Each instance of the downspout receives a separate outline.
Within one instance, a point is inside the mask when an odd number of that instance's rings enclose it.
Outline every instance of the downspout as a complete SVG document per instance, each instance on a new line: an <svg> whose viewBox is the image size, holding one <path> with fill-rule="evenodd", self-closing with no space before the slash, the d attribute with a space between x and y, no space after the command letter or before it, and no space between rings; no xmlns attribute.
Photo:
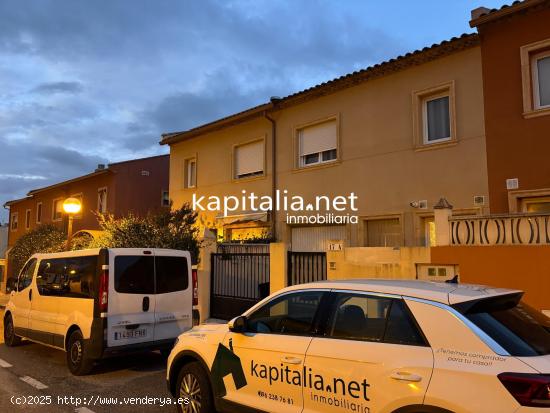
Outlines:
<svg viewBox="0 0 550 413"><path fill-rule="evenodd" d="M264 111L264 116L271 124L272 129L271 134L271 150L272 154L271 158L272 172L272 205L273 207L271 211L271 236L274 241L278 240L277 239L276 234L276 217L277 217L275 205L276 193L277 188L276 153L276 121L269 115L267 111ZM271 100L273 107L279 98L272 97Z"/></svg>

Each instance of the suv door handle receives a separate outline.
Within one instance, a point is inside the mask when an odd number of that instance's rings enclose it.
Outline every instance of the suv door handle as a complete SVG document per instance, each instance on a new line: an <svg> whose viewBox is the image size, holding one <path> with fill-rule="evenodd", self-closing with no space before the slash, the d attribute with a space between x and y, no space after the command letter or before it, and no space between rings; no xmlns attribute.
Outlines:
<svg viewBox="0 0 550 413"><path fill-rule="evenodd" d="M283 363L292 364L300 364L302 363L302 359L295 357L294 357L285 356L281 358L281 360Z"/></svg>
<svg viewBox="0 0 550 413"><path fill-rule="evenodd" d="M28 298L29 296L29 301L32 301L32 289L33 288L29 289Z"/></svg>
<svg viewBox="0 0 550 413"><path fill-rule="evenodd" d="M405 381L415 382L419 382L422 380L422 376L401 371L396 371L390 375L391 378L396 380Z"/></svg>
<svg viewBox="0 0 550 413"><path fill-rule="evenodd" d="M149 306L150 302L149 297L144 297L143 300L142 305L142 309L145 313L146 312L149 310Z"/></svg>

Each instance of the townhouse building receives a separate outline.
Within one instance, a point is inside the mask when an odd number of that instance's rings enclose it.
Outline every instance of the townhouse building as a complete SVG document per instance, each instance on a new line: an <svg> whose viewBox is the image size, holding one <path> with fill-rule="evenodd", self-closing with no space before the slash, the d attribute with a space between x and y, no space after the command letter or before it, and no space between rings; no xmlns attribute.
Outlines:
<svg viewBox="0 0 550 413"><path fill-rule="evenodd" d="M349 246L390 247L426 245L433 243L434 235L432 206L443 196L453 201L455 214L474 214L489 210L482 88L481 53L478 34L468 34L405 55L282 98L274 98L262 105L187 131L165 134L160 143L170 145L170 197L177 204L192 202L193 196L238 196L242 194L273 195L275 190L301 196L310 203L318 196L356 196L355 211L347 210L342 213L357 216L357 223L306 225L288 221L287 213L279 211L265 212L239 210L225 216L219 211L201 212L201 225L216 232L220 240L228 241L265 235L286 243L295 251L325 251L329 239L342 239Z"/></svg>

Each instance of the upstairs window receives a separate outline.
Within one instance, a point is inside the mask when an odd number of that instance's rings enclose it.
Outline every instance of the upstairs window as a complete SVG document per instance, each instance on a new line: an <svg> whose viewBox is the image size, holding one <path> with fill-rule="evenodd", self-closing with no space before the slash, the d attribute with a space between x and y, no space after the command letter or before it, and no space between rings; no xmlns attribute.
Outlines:
<svg viewBox="0 0 550 413"><path fill-rule="evenodd" d="M325 122L302 128L298 130L299 160L299 166L303 167L335 161L338 157L337 147L337 123L335 119L330 121Z"/></svg>
<svg viewBox="0 0 550 413"><path fill-rule="evenodd" d="M536 109L550 108L550 50L534 56L532 65L533 75L534 103Z"/></svg>
<svg viewBox="0 0 550 413"><path fill-rule="evenodd" d="M99 189L98 189L97 210L98 212L103 214L107 212L107 188L101 188Z"/></svg>
<svg viewBox="0 0 550 413"><path fill-rule="evenodd" d="M63 199L61 198L57 198L59 199L54 199L52 205L52 220L55 221L60 221L62 218L63 213L63 209L62 205L63 203Z"/></svg>
<svg viewBox="0 0 550 413"><path fill-rule="evenodd" d="M14 213L12 213L11 216L10 225L11 231L17 231L18 229L18 213L16 212Z"/></svg>
<svg viewBox="0 0 550 413"><path fill-rule="evenodd" d="M197 163L196 158L190 158L185 161L184 178L184 188L196 188L196 181Z"/></svg>
<svg viewBox="0 0 550 413"><path fill-rule="evenodd" d="M36 217L36 222L37 224L41 224L42 222L42 202L38 202L40 203L37 203Z"/></svg>
<svg viewBox="0 0 550 413"><path fill-rule="evenodd" d="M234 152L234 179L250 178L264 175L265 147L265 142L263 140L253 142L236 146Z"/></svg>
<svg viewBox="0 0 550 413"><path fill-rule="evenodd" d="M29 209L27 209L25 215L25 229L28 230L30 229L31 225L31 210Z"/></svg>
<svg viewBox="0 0 550 413"><path fill-rule="evenodd" d="M424 143L427 144L448 140L451 138L449 102L449 96L440 96L442 97L428 98L424 100Z"/></svg>
<svg viewBox="0 0 550 413"><path fill-rule="evenodd" d="M170 207L170 200L169 191L162 191L161 201L161 205L164 207Z"/></svg>

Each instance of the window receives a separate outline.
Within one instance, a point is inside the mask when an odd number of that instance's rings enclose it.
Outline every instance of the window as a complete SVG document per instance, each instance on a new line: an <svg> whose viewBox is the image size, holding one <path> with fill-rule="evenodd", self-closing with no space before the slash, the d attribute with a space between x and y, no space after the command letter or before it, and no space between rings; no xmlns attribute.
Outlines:
<svg viewBox="0 0 550 413"><path fill-rule="evenodd" d="M265 144L264 140L262 140L236 146L234 149L234 178L237 179L249 178L264 175Z"/></svg>
<svg viewBox="0 0 550 413"><path fill-rule="evenodd" d="M31 210L29 209L27 209L25 215L25 229L28 230L30 229L31 225Z"/></svg>
<svg viewBox="0 0 550 413"><path fill-rule="evenodd" d="M188 263L186 257L155 256L156 284L156 293L160 294L186 290L188 287L189 282L188 275Z"/></svg>
<svg viewBox="0 0 550 413"><path fill-rule="evenodd" d="M416 149L426 149L433 145L449 143L451 141L456 141L455 128L454 81L427 89L413 92L413 120L414 124L413 129L414 141Z"/></svg>
<svg viewBox="0 0 550 413"><path fill-rule="evenodd" d="M162 191L161 201L161 205L164 207L170 207L170 200L169 191Z"/></svg>
<svg viewBox="0 0 550 413"><path fill-rule="evenodd" d="M107 188L105 187L103 188L99 188L98 191L97 206L97 210L98 212L103 214L107 213Z"/></svg>
<svg viewBox="0 0 550 413"><path fill-rule="evenodd" d="M520 301L521 294L513 294L469 303L464 315L493 339L513 356L518 357L525 357L550 355L550 319L538 311L533 309L526 304Z"/></svg>
<svg viewBox="0 0 550 413"><path fill-rule="evenodd" d="M424 102L424 143L428 144L439 141L451 139L450 123L449 100L449 96L444 96L431 99L426 99Z"/></svg>
<svg viewBox="0 0 550 413"><path fill-rule="evenodd" d="M550 197L533 197L529 198L525 198L521 199L522 212L533 213L550 213Z"/></svg>
<svg viewBox="0 0 550 413"><path fill-rule="evenodd" d="M533 76L534 103L536 109L546 108L550 107L550 51L549 51L533 56L532 66Z"/></svg>
<svg viewBox="0 0 550 413"><path fill-rule="evenodd" d="M36 222L37 224L41 224L42 222L42 202L38 202L36 208Z"/></svg>
<svg viewBox="0 0 550 413"><path fill-rule="evenodd" d="M18 282L17 291L21 291L31 285L32 280L37 261L37 260L33 258L24 266L19 275Z"/></svg>
<svg viewBox="0 0 550 413"><path fill-rule="evenodd" d="M306 291L286 294L272 300L249 316L247 320L247 331L256 333L275 334L304 335L312 334L314 319L322 297L325 292L319 291Z"/></svg>
<svg viewBox="0 0 550 413"><path fill-rule="evenodd" d="M154 294L154 256L117 256L115 259L115 278L114 286L116 291L120 293L139 294Z"/></svg>
<svg viewBox="0 0 550 413"><path fill-rule="evenodd" d="M336 298L334 310L329 323L328 335L333 338L341 339L369 341L408 345L426 345L423 337L412 318L404 302L396 299L358 294L339 293Z"/></svg>
<svg viewBox="0 0 550 413"><path fill-rule="evenodd" d="M365 227L366 231L365 240L365 246L370 247L398 247L402 245L403 237L401 225L399 218L389 218L387 219L370 219L365 221Z"/></svg>
<svg viewBox="0 0 550 413"><path fill-rule="evenodd" d="M184 187L187 188L195 188L196 186L196 175L197 163L196 158L190 158L192 159L188 159L185 161L184 182Z"/></svg>
<svg viewBox="0 0 550 413"><path fill-rule="evenodd" d="M434 217L425 217L422 219L424 228L424 240L423 245L427 247L436 246L436 239L435 222Z"/></svg>
<svg viewBox="0 0 550 413"><path fill-rule="evenodd" d="M63 209L62 207L63 201L62 197L58 199L54 199L53 201L52 208L52 220L55 221L59 221L62 219Z"/></svg>
<svg viewBox="0 0 550 413"><path fill-rule="evenodd" d="M337 130L337 120L331 120L331 121L320 123L302 128L298 130L299 162L299 166L303 167L335 161L338 157L337 146L338 137Z"/></svg>
<svg viewBox="0 0 550 413"><path fill-rule="evenodd" d="M18 212L14 212L16 213L12 213L11 216L10 225L11 231L17 231L18 229Z"/></svg>
<svg viewBox="0 0 550 413"><path fill-rule="evenodd" d="M47 259L41 261L39 267L36 279L37 287L40 295L72 297L79 298L94 298L94 282L98 264L98 256L85 256L83 257L78 257Z"/></svg>

